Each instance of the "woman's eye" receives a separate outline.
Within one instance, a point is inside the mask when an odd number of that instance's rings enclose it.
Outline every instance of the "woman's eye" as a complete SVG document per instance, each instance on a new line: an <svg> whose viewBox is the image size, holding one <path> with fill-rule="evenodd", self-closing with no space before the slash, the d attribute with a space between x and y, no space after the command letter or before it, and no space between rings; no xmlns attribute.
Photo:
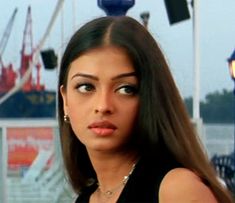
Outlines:
<svg viewBox="0 0 235 203"><path fill-rule="evenodd" d="M136 86L132 85L126 85L119 87L117 90L117 92L121 93L119 94L129 95L133 95L137 94L138 91Z"/></svg>
<svg viewBox="0 0 235 203"><path fill-rule="evenodd" d="M79 92L84 93L85 93L89 92L94 91L95 88L94 87L92 84L79 84L76 88Z"/></svg>

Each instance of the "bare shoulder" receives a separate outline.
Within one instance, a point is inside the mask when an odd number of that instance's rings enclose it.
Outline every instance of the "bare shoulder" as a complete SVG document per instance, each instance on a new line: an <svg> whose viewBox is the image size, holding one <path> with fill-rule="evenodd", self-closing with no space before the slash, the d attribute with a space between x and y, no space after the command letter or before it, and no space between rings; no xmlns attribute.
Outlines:
<svg viewBox="0 0 235 203"><path fill-rule="evenodd" d="M168 172L163 179L160 185L159 196L159 202L162 203L190 203L188 202L197 203L217 203L217 201L210 189L210 188L207 187L195 173L185 168L177 168Z"/></svg>

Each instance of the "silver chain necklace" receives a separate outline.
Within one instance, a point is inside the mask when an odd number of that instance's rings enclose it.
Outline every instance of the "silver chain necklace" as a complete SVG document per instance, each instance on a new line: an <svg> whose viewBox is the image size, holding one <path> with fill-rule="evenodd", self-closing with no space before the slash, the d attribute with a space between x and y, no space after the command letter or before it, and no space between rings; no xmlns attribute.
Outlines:
<svg viewBox="0 0 235 203"><path fill-rule="evenodd" d="M97 188L101 195L102 194L106 199L110 199L116 192L117 191L122 187L124 187L128 181L130 176L133 172L135 168L136 164L136 163L132 166L131 170L127 176L124 176L122 182L113 188L105 191L102 191L99 182L98 184L98 188Z"/></svg>

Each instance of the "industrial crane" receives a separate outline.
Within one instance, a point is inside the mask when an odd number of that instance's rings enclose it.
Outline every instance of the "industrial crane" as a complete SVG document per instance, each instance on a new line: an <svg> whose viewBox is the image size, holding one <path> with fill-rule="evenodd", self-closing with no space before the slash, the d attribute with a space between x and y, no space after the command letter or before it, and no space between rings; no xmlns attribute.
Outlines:
<svg viewBox="0 0 235 203"><path fill-rule="evenodd" d="M23 78L29 68L30 64L33 63L33 56L35 53L34 54L33 43L32 26L31 7L29 6L27 11L26 22L23 35L23 40L21 52L21 58L20 73L20 77ZM38 63L35 65L37 70L36 79L36 84L33 83L32 72L30 75L28 79L24 84L22 88L24 92L35 90L39 91L45 89L44 85L41 85L40 82L40 71L41 65L42 64Z"/></svg>
<svg viewBox="0 0 235 203"><path fill-rule="evenodd" d="M11 64L10 64L7 66L4 65L2 57L4 52L9 38L11 33L15 17L17 12L17 8L16 8L13 13L7 25L2 38L1 37L0 46L0 67L1 65L0 71L1 69L0 76L0 93L4 93L15 85L15 82L17 74L16 73L13 69L13 65Z"/></svg>

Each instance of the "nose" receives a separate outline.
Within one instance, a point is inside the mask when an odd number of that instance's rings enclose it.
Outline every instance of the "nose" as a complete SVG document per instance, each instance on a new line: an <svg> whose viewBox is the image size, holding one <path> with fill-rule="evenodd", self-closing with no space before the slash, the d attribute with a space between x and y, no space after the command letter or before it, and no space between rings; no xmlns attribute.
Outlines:
<svg viewBox="0 0 235 203"><path fill-rule="evenodd" d="M108 115L113 114L114 110L114 102L112 96L107 92L103 92L99 94L98 93L97 98L95 102L95 113L97 114L99 113L103 115Z"/></svg>

